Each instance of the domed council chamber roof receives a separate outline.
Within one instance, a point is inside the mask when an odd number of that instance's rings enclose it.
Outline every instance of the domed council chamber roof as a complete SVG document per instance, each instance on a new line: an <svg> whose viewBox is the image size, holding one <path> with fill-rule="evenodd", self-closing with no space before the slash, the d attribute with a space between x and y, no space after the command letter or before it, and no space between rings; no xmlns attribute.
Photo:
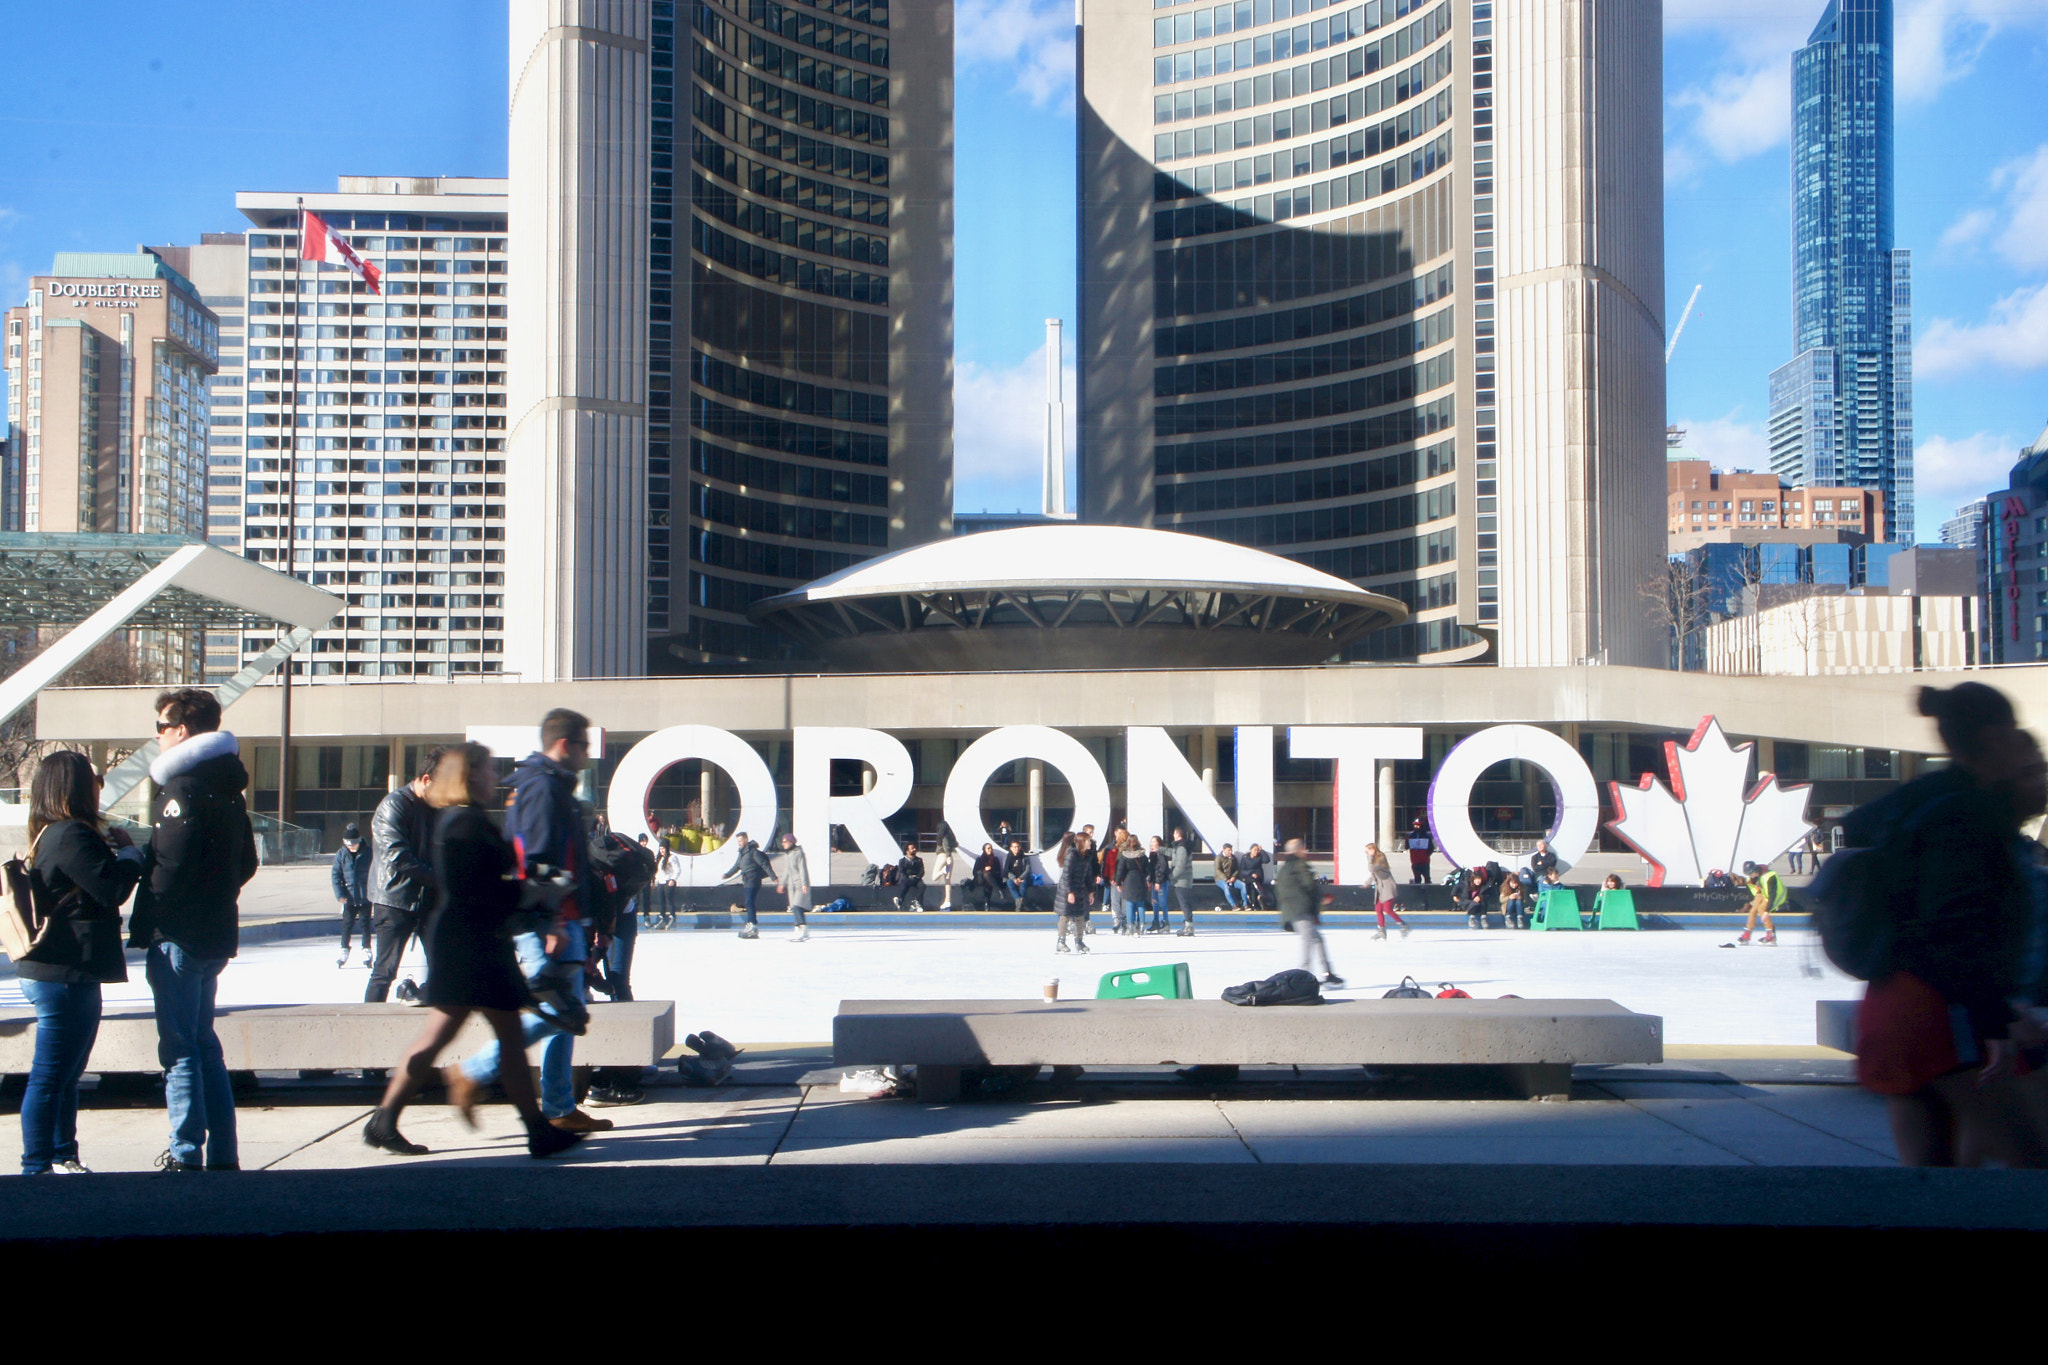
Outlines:
<svg viewBox="0 0 2048 1365"><path fill-rule="evenodd" d="M864 671L944 671L1257 666L1322 662L1364 634L1406 620L1404 604L1296 562L1255 549L1177 532L1076 524L997 530L932 542L872 558L751 607L751 618L789 634L837 666Z"/></svg>

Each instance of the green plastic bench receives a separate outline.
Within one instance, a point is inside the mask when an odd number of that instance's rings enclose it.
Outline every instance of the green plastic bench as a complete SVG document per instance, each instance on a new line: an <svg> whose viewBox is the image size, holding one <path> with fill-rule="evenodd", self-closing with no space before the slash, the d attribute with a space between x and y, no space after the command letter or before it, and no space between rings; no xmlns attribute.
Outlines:
<svg viewBox="0 0 2048 1365"><path fill-rule="evenodd" d="M1119 970L1104 974L1099 983L1096 1000L1147 998L1193 999L1189 966L1185 962Z"/></svg>
<svg viewBox="0 0 2048 1365"><path fill-rule="evenodd" d="M1530 923L1531 930L1569 931L1583 931L1576 888L1554 886L1545 888L1539 897L1536 913Z"/></svg>

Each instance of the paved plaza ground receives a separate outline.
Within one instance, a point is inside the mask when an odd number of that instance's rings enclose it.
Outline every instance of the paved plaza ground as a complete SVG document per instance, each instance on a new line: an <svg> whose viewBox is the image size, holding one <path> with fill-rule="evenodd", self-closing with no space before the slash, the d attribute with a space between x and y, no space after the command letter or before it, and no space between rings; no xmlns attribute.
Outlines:
<svg viewBox="0 0 2048 1365"><path fill-rule="evenodd" d="M741 941L728 929L641 933L634 976L639 998L677 1001L677 1035L707 1027L749 1047L733 1086L689 1091L662 1072L645 1105L602 1111L618 1124L563 1160L599 1166L1079 1162L1867 1166L1895 1163L1881 1102L1850 1085L1847 1059L1814 1046L1814 1001L1854 997L1861 988L1828 968L1806 930L1787 931L1782 947L1725 947L1736 931L1724 928L1586 934L1476 931L1442 920L1381 942L1359 927L1329 930L1330 953L1350 983L1335 995L1374 999L1409 974L1431 987L1451 980L1478 996L1609 998L1665 1018L1669 1061L1661 1067L1580 1068L1574 1103L1545 1104L1424 1089L1350 1068L1249 1070L1237 1086L1194 1089L1162 1067L1101 1074L1064 1089L1044 1080L1015 1096L935 1106L841 1095L829 1068L831 1020L842 997L1033 998L1056 975L1064 995L1092 996L1098 975L1121 966L1187 961L1199 997L1297 963L1295 943L1273 928L1206 928L1194 938L1094 936L1089 957L1055 956L1050 929L974 925L936 912L903 928L819 915L811 942L791 943L786 926L765 926L760 941ZM283 1171L392 1165L358 1141L374 1093L347 1073L326 1085L281 1086L267 1080L240 1108L245 1165ZM335 944L323 938L253 943L221 978L220 999L228 1004L358 1000L366 978L359 951L340 969ZM434 1152L407 1165L525 1165L511 1110L487 1108L483 1132L471 1133L441 1104L409 1110L405 1131ZM90 1099L80 1122L86 1162L102 1171L146 1170L165 1143L161 1105ZM286 904L305 873L280 869L258 889ZM147 1000L140 974L107 992L110 1002ZM0 1123L0 1170L12 1166L19 1128ZM0 1005L19 1004L16 983L2 979Z"/></svg>

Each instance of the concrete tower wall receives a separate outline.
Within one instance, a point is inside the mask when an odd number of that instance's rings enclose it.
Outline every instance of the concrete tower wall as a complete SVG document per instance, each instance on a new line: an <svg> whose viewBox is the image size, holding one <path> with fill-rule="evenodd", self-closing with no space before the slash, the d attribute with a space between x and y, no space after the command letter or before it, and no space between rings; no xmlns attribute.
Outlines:
<svg viewBox="0 0 2048 1365"><path fill-rule="evenodd" d="M506 671L533 681L639 675L645 671L647 364L649 10L641 0L514 0L511 6L510 235L514 287L510 303L508 480L518 491L508 502Z"/></svg>

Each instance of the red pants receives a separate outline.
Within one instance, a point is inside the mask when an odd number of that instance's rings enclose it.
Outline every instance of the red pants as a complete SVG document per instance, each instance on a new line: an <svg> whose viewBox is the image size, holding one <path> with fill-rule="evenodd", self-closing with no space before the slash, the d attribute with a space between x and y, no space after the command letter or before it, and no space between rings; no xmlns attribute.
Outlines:
<svg viewBox="0 0 2048 1365"><path fill-rule="evenodd" d="M1396 902L1391 900L1377 902L1376 908L1378 928L1384 929L1389 915L1397 925L1406 923L1395 908Z"/></svg>

